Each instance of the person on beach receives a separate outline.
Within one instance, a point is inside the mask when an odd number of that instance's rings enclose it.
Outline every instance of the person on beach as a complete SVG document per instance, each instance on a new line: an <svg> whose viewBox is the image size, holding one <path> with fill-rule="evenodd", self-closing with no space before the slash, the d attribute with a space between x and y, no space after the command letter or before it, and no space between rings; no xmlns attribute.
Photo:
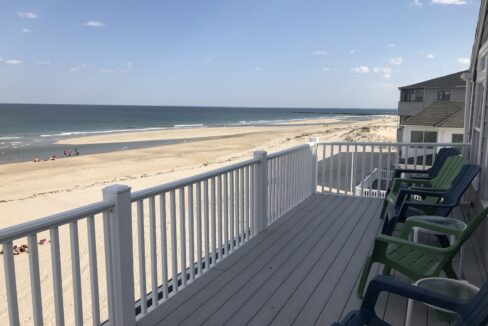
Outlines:
<svg viewBox="0 0 488 326"><path fill-rule="evenodd" d="M77 157L80 153L76 147L75 149L75 155L77 155Z"/></svg>

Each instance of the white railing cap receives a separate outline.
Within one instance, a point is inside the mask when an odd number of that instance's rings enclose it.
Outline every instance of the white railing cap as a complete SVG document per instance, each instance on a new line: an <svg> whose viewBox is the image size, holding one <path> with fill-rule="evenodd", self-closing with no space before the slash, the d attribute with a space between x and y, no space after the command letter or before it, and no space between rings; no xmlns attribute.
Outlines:
<svg viewBox="0 0 488 326"><path fill-rule="evenodd" d="M111 209L114 207L114 203L110 201L102 201L94 204L84 206L63 212L16 225L0 229L0 243L15 240L29 235L34 233L38 233L49 229L53 227L61 226L88 216L92 216Z"/></svg>

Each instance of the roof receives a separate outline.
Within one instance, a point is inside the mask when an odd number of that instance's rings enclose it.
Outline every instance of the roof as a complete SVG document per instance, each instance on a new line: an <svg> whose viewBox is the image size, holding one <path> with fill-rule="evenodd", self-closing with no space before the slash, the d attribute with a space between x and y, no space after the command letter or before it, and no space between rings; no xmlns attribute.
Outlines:
<svg viewBox="0 0 488 326"><path fill-rule="evenodd" d="M466 83L461 77L462 74L469 71L466 70L443 76L432 79L418 83L406 86L399 87L399 89L414 88L448 88L465 87Z"/></svg>
<svg viewBox="0 0 488 326"><path fill-rule="evenodd" d="M423 111L409 118L405 121L404 125L415 125L450 128L464 128L464 102L435 102Z"/></svg>

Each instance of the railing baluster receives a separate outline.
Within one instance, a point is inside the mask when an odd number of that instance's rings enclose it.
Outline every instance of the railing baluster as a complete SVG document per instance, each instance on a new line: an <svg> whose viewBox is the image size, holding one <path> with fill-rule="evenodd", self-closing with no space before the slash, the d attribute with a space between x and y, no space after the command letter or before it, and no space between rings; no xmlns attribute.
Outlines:
<svg viewBox="0 0 488 326"><path fill-rule="evenodd" d="M3 253L6 288L8 310L10 325L19 325L19 314L17 294L16 283L15 265L14 261L13 252L13 245L11 241L3 243Z"/></svg>
<svg viewBox="0 0 488 326"><path fill-rule="evenodd" d="M330 162L329 181L329 194L330 192L331 194L333 185L335 186L335 180L333 179L334 161L334 146L332 143L330 146L330 156L329 160Z"/></svg>
<svg viewBox="0 0 488 326"><path fill-rule="evenodd" d="M80 268L79 249L78 228L77 221L72 221L74 222L70 222L70 231L71 253L72 272L73 278L73 291L74 301L75 325L83 325L82 293L81 290L81 275Z"/></svg>
<svg viewBox="0 0 488 326"><path fill-rule="evenodd" d="M229 215L229 204L228 200L229 196L228 191L229 191L228 184L228 173L225 173L223 178L224 188L223 192L224 194L224 254L225 258L228 255L229 251L229 229L228 231L229 225L228 221Z"/></svg>
<svg viewBox="0 0 488 326"><path fill-rule="evenodd" d="M244 176L245 184L244 182L245 194L245 210L244 219L245 229L244 227L246 241L249 237L249 206L250 208L249 202L250 204L249 195L249 175L250 175L249 171L249 167L245 167L244 170Z"/></svg>
<svg viewBox="0 0 488 326"><path fill-rule="evenodd" d="M202 263L202 249L203 251L202 244L202 223L201 190L201 182L196 183L196 201L197 223L197 248L198 270L198 275L201 276L203 272Z"/></svg>
<svg viewBox="0 0 488 326"><path fill-rule="evenodd" d="M218 255L217 257L218 261L221 261L223 257L223 242L222 235L223 231L222 226L222 215L223 210L222 199L222 179L220 174L217 178L218 202L218 210L217 214L218 220L218 241L217 245L218 251Z"/></svg>
<svg viewBox="0 0 488 326"><path fill-rule="evenodd" d="M193 196L193 184L190 184L187 189L188 193L188 210L189 232L189 259L190 277L190 281L193 281L195 277L195 271L194 248L194 216L193 211L194 213Z"/></svg>
<svg viewBox="0 0 488 326"><path fill-rule="evenodd" d="M362 157L361 175L361 195L362 197L365 196L364 193L364 184L365 174L366 164L365 166L366 155L365 150L366 152L365 145L362 145L362 152L361 159Z"/></svg>
<svg viewBox="0 0 488 326"><path fill-rule="evenodd" d="M156 239L156 225L155 202L155 198L150 196L149 201L149 220L150 224L149 229L150 243L151 265L151 274L152 296L151 294L152 300L152 306L155 307L158 303L158 291L157 268L157 262Z"/></svg>
<svg viewBox="0 0 488 326"><path fill-rule="evenodd" d="M216 241L217 237L216 236L216 193L215 178L211 178L211 240L212 260L211 264L213 267L216 263L216 252L217 248Z"/></svg>
<svg viewBox="0 0 488 326"><path fill-rule="evenodd" d="M378 172L378 174L377 183L378 183L377 188L377 197L380 198L381 186L382 178L382 174L383 168L382 170L383 164L383 148L381 144L379 147Z"/></svg>
<svg viewBox="0 0 488 326"><path fill-rule="evenodd" d="M207 178L204 182L204 214L205 236L205 247L204 245L205 251L205 270L208 271L210 267L210 240L209 219L209 206L208 185L208 180Z"/></svg>
<svg viewBox="0 0 488 326"><path fill-rule="evenodd" d="M236 247L240 247L240 234L239 225L240 215L239 217L240 209L240 183L239 176L240 178L239 172L237 169L235 172L235 208L235 212L234 216L235 218L234 222L235 232L235 237Z"/></svg>
<svg viewBox="0 0 488 326"><path fill-rule="evenodd" d="M108 212L107 211L103 212L103 222L104 244L105 263L106 269L107 299L108 307L108 314L109 320L114 320L115 314L115 307L113 303L114 299L113 295L114 293L113 278L112 250L110 230L111 228L111 223L110 219L113 212L112 210Z"/></svg>
<svg viewBox="0 0 488 326"><path fill-rule="evenodd" d="M354 146L354 150L353 154L354 156L352 161L353 166L352 171L353 175L352 188L354 198L356 196L357 196L356 190L357 180L357 169L358 159L357 161L358 153L358 146L356 143Z"/></svg>
<svg viewBox="0 0 488 326"><path fill-rule="evenodd" d="M416 171L417 167L418 159L418 154L417 152L418 146L414 146L414 168Z"/></svg>
<svg viewBox="0 0 488 326"><path fill-rule="evenodd" d="M180 228L180 255L181 273L182 287L186 286L186 268L186 225L185 221L186 217L185 210L185 190L182 186L179 190L179 206Z"/></svg>
<svg viewBox="0 0 488 326"><path fill-rule="evenodd" d="M387 163L387 174L386 185L386 189L388 189L388 187L391 181L391 176L390 178L391 170L391 154L392 148L390 144L388 146ZM386 191L385 189L385 193L386 195Z"/></svg>
<svg viewBox="0 0 488 326"><path fill-rule="evenodd" d="M234 232L234 184L234 180L235 174L232 170L229 174L230 183L229 187L230 193L229 204L230 202L229 217L230 225L229 229L230 233L230 252L232 253L234 250L234 239L235 241Z"/></svg>
<svg viewBox="0 0 488 326"><path fill-rule="evenodd" d="M338 181L336 193L340 193L340 192L342 188L341 176L342 162L342 145L338 145L338 160L337 175L337 179Z"/></svg>
<svg viewBox="0 0 488 326"><path fill-rule="evenodd" d="M179 293L178 282L178 270L177 247L177 236L176 213L175 190L170 190L170 217L171 239L172 263L172 273L173 293Z"/></svg>
<svg viewBox="0 0 488 326"><path fill-rule="evenodd" d="M322 149L322 179L321 192L324 193L325 191L325 176L326 170L325 166L326 162L326 150L328 146L326 145L322 145L320 146Z"/></svg>
<svg viewBox="0 0 488 326"><path fill-rule="evenodd" d="M145 246L144 223L143 204L143 200L139 200L137 203L138 232L138 239L139 261L139 276L140 282L139 287L141 299L141 311L143 314L147 313L147 306L146 275L145 252Z"/></svg>
<svg viewBox="0 0 488 326"><path fill-rule="evenodd" d="M423 161L422 159L423 165L422 163L423 167L423 170L427 169L426 168L426 146L423 146Z"/></svg>
<svg viewBox="0 0 488 326"><path fill-rule="evenodd" d="M87 219L88 247L90 276L91 292L92 321L94 326L100 325L100 310L99 291L97 263L96 242L95 229L95 225L94 216L89 216ZM53 242L53 231L58 229L51 229L51 246ZM53 262L53 273L55 269ZM58 245L59 247L59 238L58 240ZM51 250L54 252L54 249Z"/></svg>
<svg viewBox="0 0 488 326"><path fill-rule="evenodd" d="M243 168L239 169L240 189L240 201L239 199L240 205L240 214L239 212L240 220L240 243L242 244L244 241L244 190L244 173Z"/></svg>
<svg viewBox="0 0 488 326"><path fill-rule="evenodd" d="M350 177L351 172L349 155L350 149L350 145L346 145L345 158L346 163L345 166L345 170L344 177L345 183L344 187L345 195L348 195L351 181L351 175Z"/></svg>
<svg viewBox="0 0 488 326"><path fill-rule="evenodd" d="M50 229L51 252L51 256L53 280L53 287L55 308L56 324L57 326L64 325L64 311L63 298L62 281L61 264L60 253L59 232L57 226ZM97 297L98 300L98 284L93 284L99 280L96 280L91 274L91 281L92 305L92 309L95 309L95 304L94 291L96 291ZM96 270L96 255L94 263L92 260L92 248L89 247L90 259L90 271L92 275L92 266L95 266L95 272ZM93 324L95 324L96 320L95 312L93 312ZM89 246L92 246L91 244L92 240L90 237L90 230L89 233ZM99 314L98 316L98 323L99 321Z"/></svg>
<svg viewBox="0 0 488 326"><path fill-rule="evenodd" d="M168 267L167 254L168 256L167 249L167 229L166 225L167 221L166 215L166 193L162 193L160 196L160 218L161 246L162 284L163 292L163 299L167 299L169 295L168 290L168 273L167 271Z"/></svg>
<svg viewBox="0 0 488 326"><path fill-rule="evenodd" d="M374 167L374 162L375 150L374 145L371 145L370 148L371 148L370 159L370 166L369 171L370 169L370 175L374 174L373 173ZM368 186L370 195L368 196L373 197L372 184L373 179Z"/></svg>
<svg viewBox="0 0 488 326"><path fill-rule="evenodd" d="M258 171L257 173L258 166L257 164L253 164L253 197L253 234L256 235L257 233L257 228L258 220L257 222L258 215L257 210L258 212L257 189L257 183L258 185L257 177Z"/></svg>
<svg viewBox="0 0 488 326"><path fill-rule="evenodd" d="M37 238L37 234L32 234L28 236L29 258L30 277L31 283L31 292L32 298L33 314L34 324L37 326L43 325L42 304L42 299L40 281L39 262L38 249ZM76 312L75 315L76 318Z"/></svg>

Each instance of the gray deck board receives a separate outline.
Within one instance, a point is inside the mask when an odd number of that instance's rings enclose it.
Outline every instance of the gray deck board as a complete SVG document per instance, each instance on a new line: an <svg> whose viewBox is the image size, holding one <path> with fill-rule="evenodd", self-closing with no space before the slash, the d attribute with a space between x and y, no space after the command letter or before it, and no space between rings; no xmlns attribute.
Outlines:
<svg viewBox="0 0 488 326"><path fill-rule="evenodd" d="M380 230L382 221L378 217L382 201L374 199L315 194L286 214L238 250L162 305L152 317L160 325L327 325L342 318L348 311L358 308L361 302L355 295L358 280L364 260L371 250L374 239ZM393 325L404 325L407 300L393 295L381 294L376 307L377 313ZM465 273L468 280L478 285L487 278L486 266L476 261L480 254L475 241L469 241L465 247ZM413 325L445 325L437 321L434 311L422 304L414 304ZM382 268L375 264L370 274L370 278L381 272ZM395 274L395 277L408 282L406 277Z"/></svg>

